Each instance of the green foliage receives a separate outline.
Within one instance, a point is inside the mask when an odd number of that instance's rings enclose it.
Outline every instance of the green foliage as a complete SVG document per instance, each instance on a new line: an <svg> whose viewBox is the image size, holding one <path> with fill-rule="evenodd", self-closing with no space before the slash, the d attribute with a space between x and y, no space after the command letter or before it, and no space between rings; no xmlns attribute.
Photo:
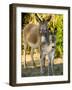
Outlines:
<svg viewBox="0 0 72 90"><path fill-rule="evenodd" d="M63 51L63 15L57 15L57 21L56 25L58 32L57 30L56 41L56 57L62 57Z"/></svg>

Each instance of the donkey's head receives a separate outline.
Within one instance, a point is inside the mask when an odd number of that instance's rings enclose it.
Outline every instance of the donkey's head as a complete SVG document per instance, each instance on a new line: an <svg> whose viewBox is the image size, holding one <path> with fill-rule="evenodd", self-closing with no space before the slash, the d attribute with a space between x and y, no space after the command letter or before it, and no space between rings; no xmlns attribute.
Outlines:
<svg viewBox="0 0 72 90"><path fill-rule="evenodd" d="M56 46L56 35L57 29L56 27L52 33L49 27L49 31L48 29L49 33L49 45L53 48L57 47Z"/></svg>
<svg viewBox="0 0 72 90"><path fill-rule="evenodd" d="M35 13L36 19L39 23L39 27L41 38L41 43L43 44L48 43L49 39L48 41L49 37L48 39L49 34L48 36L49 33L48 30L48 23L51 19L52 16L50 16L47 20L43 19L41 20L39 16L36 14Z"/></svg>

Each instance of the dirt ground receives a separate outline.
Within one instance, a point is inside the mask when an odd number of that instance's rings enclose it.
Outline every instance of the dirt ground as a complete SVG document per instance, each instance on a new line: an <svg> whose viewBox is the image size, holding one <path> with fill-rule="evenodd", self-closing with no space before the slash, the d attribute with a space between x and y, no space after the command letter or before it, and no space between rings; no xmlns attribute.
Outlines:
<svg viewBox="0 0 72 90"><path fill-rule="evenodd" d="M35 53L34 56L35 65L37 66L33 67L31 66L33 66L31 61L31 57L30 54L27 54L26 57L27 66L28 67L24 68L24 55L22 55L21 60L22 60L21 62L22 64L21 65L22 69L21 67L22 75L22 77L26 77L37 76L41 76L40 69L40 57L39 53ZM54 75L63 75L63 62L62 58L55 58L54 61ZM46 56L45 65L45 72L43 76L49 75L48 74L48 60ZM50 71L50 73L51 73L51 72Z"/></svg>

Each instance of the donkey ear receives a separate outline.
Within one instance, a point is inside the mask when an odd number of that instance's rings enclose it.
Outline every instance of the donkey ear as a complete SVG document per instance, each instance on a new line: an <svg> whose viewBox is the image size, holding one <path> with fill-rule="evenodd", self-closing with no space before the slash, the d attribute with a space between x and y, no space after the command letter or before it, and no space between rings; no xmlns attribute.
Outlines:
<svg viewBox="0 0 72 90"><path fill-rule="evenodd" d="M55 35L57 31L57 28L55 28L54 31Z"/></svg>
<svg viewBox="0 0 72 90"><path fill-rule="evenodd" d="M43 22L42 21L39 16L35 13L36 20L39 22Z"/></svg>
<svg viewBox="0 0 72 90"><path fill-rule="evenodd" d="M48 28L48 32L50 32L50 28Z"/></svg>
<svg viewBox="0 0 72 90"><path fill-rule="evenodd" d="M45 21L49 22L51 20L52 16L50 15L48 19Z"/></svg>

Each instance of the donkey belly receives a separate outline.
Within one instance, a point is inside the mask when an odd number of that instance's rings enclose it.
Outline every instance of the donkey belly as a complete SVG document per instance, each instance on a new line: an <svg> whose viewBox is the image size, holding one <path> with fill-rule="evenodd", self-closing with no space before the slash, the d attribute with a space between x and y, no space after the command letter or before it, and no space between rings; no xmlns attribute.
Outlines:
<svg viewBox="0 0 72 90"><path fill-rule="evenodd" d="M38 39L36 43L33 43L28 41L28 45L32 48L38 48L40 45L40 39Z"/></svg>

